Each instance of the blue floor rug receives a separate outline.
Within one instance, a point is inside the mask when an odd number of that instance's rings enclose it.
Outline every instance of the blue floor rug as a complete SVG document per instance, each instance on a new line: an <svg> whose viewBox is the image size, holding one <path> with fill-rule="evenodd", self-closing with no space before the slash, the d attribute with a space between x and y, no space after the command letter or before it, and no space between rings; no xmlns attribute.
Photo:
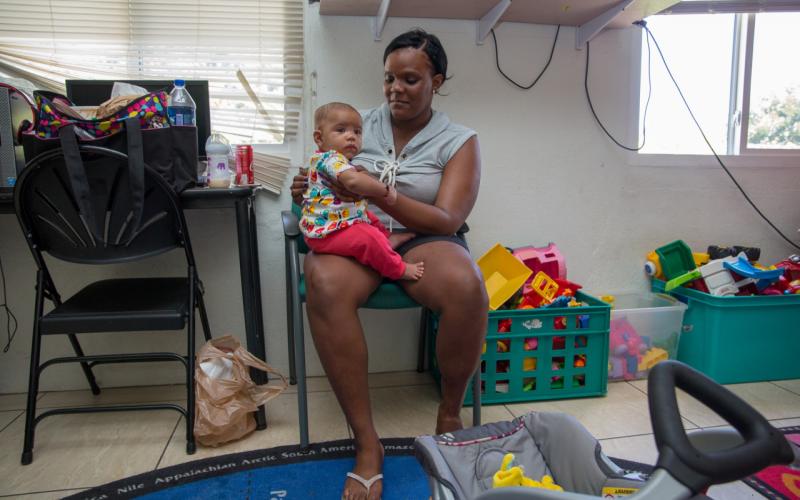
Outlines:
<svg viewBox="0 0 800 500"><path fill-rule="evenodd" d="M347 472L354 467L354 449L352 440L342 440L311 445L306 453L296 445L227 455L185 463L109 483L68 497L72 499L107 499L140 498L157 500L168 499L257 499L277 500L310 499L339 499ZM385 450L383 500L427 499L431 496L425 474L414 456L412 438L382 439Z"/></svg>

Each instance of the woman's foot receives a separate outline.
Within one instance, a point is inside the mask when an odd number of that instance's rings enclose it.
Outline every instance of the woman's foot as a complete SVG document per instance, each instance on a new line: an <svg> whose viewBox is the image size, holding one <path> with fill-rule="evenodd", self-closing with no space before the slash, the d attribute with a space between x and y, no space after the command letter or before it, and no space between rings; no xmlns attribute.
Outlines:
<svg viewBox="0 0 800 500"><path fill-rule="evenodd" d="M405 269L401 278L405 280L411 280L415 281L420 279L424 272L424 262L415 263L411 263L405 262Z"/></svg>
<svg viewBox="0 0 800 500"><path fill-rule="evenodd" d="M356 462L353 472L364 479L368 480L381 473L384 454L383 447L377 437L362 445L356 442ZM365 486L355 479L347 477L342 495L342 500L380 500L382 494L383 480L376 480L371 486L368 493Z"/></svg>
<svg viewBox="0 0 800 500"><path fill-rule="evenodd" d="M396 249L397 248L404 243L414 238L417 234L410 232L399 232L397 233L390 233L388 237L389 242L392 249Z"/></svg>
<svg viewBox="0 0 800 500"><path fill-rule="evenodd" d="M458 409L454 415L446 411L440 406L438 411L436 429L436 434L442 434L462 429L463 425Z"/></svg>

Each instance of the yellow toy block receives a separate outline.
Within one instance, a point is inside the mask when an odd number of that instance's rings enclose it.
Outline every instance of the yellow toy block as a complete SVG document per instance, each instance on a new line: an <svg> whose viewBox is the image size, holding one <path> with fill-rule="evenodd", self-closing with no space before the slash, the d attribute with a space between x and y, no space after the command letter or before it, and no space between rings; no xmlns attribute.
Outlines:
<svg viewBox="0 0 800 500"><path fill-rule="evenodd" d="M647 371L660 362L669 359L668 352L660 348L655 347L648 350L647 352L643 354L638 366L638 371Z"/></svg>
<svg viewBox="0 0 800 500"><path fill-rule="evenodd" d="M697 267L702 266L710 262L710 256L708 253L704 253L692 252L693 259Z"/></svg>
<svg viewBox="0 0 800 500"><path fill-rule="evenodd" d="M553 301L557 292L558 292L559 286L554 280L543 271L539 271L535 276L531 283L531 289L543 298L547 304Z"/></svg>
<svg viewBox="0 0 800 500"><path fill-rule="evenodd" d="M498 243L477 260L477 264L483 275L485 285L489 299L489 310L496 310L519 290L533 272L511 253Z"/></svg>

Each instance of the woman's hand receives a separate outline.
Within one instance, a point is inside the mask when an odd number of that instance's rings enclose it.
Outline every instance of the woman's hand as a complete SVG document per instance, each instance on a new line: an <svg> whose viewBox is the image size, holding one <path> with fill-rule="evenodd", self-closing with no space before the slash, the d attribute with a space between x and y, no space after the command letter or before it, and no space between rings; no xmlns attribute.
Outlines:
<svg viewBox="0 0 800 500"><path fill-rule="evenodd" d="M301 167L298 174L294 176L290 189L292 199L295 204L301 205L302 203L303 194L307 188L308 182L308 172L307 168L303 168Z"/></svg>
<svg viewBox="0 0 800 500"><path fill-rule="evenodd" d="M296 204L301 206L303 195L308 186L308 176L307 178L308 169L300 167L298 174L294 176L290 189L292 200ZM354 202L363 199L363 197L348 190L340 183L335 180L327 180L336 197L345 202ZM356 166L356 170L364 172L365 168Z"/></svg>

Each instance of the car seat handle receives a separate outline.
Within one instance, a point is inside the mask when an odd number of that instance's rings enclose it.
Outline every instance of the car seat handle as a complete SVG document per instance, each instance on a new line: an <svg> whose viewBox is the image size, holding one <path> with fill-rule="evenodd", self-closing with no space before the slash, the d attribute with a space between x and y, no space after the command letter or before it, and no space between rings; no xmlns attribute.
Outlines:
<svg viewBox="0 0 800 500"><path fill-rule="evenodd" d="M759 413L747 403L727 389L688 365L668 359L651 368L648 380L648 396L651 419L659 455L656 467L664 469L696 494L711 485L738 480L773 464L793 462L794 454L787 439ZM683 427L676 396L676 388L682 389L723 418L737 430L744 442L737 446L719 451L702 452L692 445Z"/></svg>

